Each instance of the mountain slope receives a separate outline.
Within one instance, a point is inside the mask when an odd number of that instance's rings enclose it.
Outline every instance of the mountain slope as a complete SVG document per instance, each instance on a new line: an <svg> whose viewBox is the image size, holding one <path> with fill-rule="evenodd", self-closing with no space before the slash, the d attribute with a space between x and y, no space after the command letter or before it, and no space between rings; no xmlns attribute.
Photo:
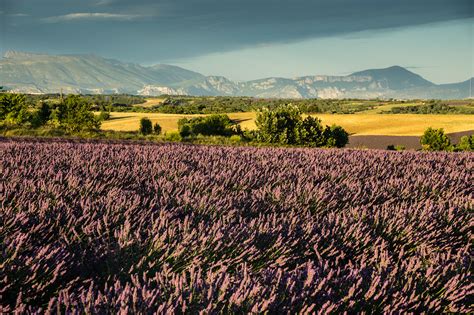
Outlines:
<svg viewBox="0 0 474 315"><path fill-rule="evenodd" d="M9 51L0 62L0 84L13 91L28 93L56 93L62 90L65 93L124 93L146 95L177 94L202 96L200 95L249 96L268 98L437 98L443 99L458 98L466 98L470 96L470 81L450 84L437 85L402 67L396 66L383 69L373 69L356 72L346 76L336 76L320 75L291 78L268 78L243 82L235 82L220 76L207 76L175 66L160 64L147 67L131 63L126 63L93 55L63 55L57 56Z"/></svg>
<svg viewBox="0 0 474 315"><path fill-rule="evenodd" d="M41 93L57 92L62 88L64 92L91 93L135 93L144 86L148 84L175 84L193 79L202 80L205 76L177 67L165 65L158 65L151 67L145 67L135 64L106 59L93 55L68 55L54 56L42 54L33 54L17 52L7 52L0 62L0 82L8 87L26 92Z"/></svg>
<svg viewBox="0 0 474 315"><path fill-rule="evenodd" d="M398 66L393 66L388 68L382 69L372 69L353 73L351 76L364 77L368 77L375 81L381 82L382 86L385 88L393 90L401 90L405 89L427 87L431 87L435 85L431 82L426 80L420 76L402 67Z"/></svg>

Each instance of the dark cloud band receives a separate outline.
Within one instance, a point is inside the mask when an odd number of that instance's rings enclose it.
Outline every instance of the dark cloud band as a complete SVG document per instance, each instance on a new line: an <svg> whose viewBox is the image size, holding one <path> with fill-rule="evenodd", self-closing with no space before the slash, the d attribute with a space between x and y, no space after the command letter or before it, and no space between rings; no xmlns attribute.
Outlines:
<svg viewBox="0 0 474 315"><path fill-rule="evenodd" d="M59 52L82 52L95 51L102 54L127 59L134 58L142 62L194 56L212 52L225 51L265 43L288 42L309 38L330 36L368 30L378 30L397 27L404 27L473 17L473 0L335 0L180 0L91 0L76 2L57 0L0 0L0 11L4 12L3 46L16 46L31 43L33 47L54 49ZM21 20L12 14L28 14L30 18Z"/></svg>

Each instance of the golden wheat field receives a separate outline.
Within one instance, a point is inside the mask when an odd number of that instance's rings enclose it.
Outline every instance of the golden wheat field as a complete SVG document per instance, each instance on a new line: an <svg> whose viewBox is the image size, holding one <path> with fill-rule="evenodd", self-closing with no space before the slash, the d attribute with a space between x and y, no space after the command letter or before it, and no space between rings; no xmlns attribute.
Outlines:
<svg viewBox="0 0 474 315"><path fill-rule="evenodd" d="M150 98L146 99L145 103L137 104L133 106L138 106L146 108L152 107L161 104L165 99L163 98Z"/></svg>
<svg viewBox="0 0 474 315"><path fill-rule="evenodd" d="M474 129L474 115L431 115L409 114L354 114L350 115L336 114L319 114L317 115L312 115L322 119L323 124L329 125L334 124L340 125L346 129L350 134L365 135L387 135L410 136L418 136L422 134L426 128L430 127L437 128L443 128L448 133L472 130ZM149 113L112 112L110 120L103 122L102 126L103 130L132 131L138 130L139 122L142 117L148 117L154 123L160 124L164 132L177 130L177 122L180 118L198 116L200 115L189 115ZM252 112L246 112L242 113L232 113L228 114L231 119L239 123L243 129L255 129L255 121L256 113Z"/></svg>

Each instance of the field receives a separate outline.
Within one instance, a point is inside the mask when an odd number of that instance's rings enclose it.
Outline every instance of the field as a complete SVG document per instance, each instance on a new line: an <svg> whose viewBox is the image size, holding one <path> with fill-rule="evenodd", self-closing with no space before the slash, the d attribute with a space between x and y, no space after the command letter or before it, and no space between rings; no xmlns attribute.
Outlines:
<svg viewBox="0 0 474 315"><path fill-rule="evenodd" d="M473 294L472 273L472 172L474 157L473 153L436 153L347 150L331 150L201 146L178 144L125 144L15 141L3 140L0 144L0 199L0 268L0 313L50 313L258 313L411 313L474 312L468 297Z"/></svg>
<svg viewBox="0 0 474 315"><path fill-rule="evenodd" d="M143 103L132 105L134 106L138 106L146 108L149 108L160 104L163 103L164 99L165 98L147 98L145 102Z"/></svg>
<svg viewBox="0 0 474 315"><path fill-rule="evenodd" d="M400 136L421 136L427 127L438 128L444 128L446 133L460 132L474 129L474 115L429 115L407 114L355 114L351 115L337 114L318 114L317 117L321 118L324 124L338 124L345 128L349 133L359 135L377 135ZM114 112L111 114L112 120L104 122L102 128L106 130L131 131L138 130L140 117L147 117L161 125L164 131L177 131L177 121L183 117L191 117L194 115L186 115L151 113ZM256 114L252 112L245 112L243 113L232 113L228 114L230 118L238 122L245 129L255 129L254 119Z"/></svg>

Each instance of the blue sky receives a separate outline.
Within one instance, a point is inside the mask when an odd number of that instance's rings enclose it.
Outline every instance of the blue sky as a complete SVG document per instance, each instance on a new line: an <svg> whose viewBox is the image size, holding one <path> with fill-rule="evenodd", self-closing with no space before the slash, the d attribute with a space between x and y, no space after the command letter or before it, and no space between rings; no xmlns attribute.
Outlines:
<svg viewBox="0 0 474 315"><path fill-rule="evenodd" d="M3 52L9 49L57 54L92 53L106 57L144 64L163 63L175 64L207 74L223 75L235 80L245 80L273 76L289 77L312 74L346 74L359 70L399 65L406 67L437 83L462 81L473 76L474 52L473 33L474 23L473 0L221 0L0 0L0 48Z"/></svg>
<svg viewBox="0 0 474 315"><path fill-rule="evenodd" d="M405 67L436 83L449 83L463 81L473 76L474 41L472 40L473 20L443 22L408 28L400 28L376 31L367 31L337 36L310 39L294 43L280 44L270 44L222 53L217 53L181 60L171 60L172 63L206 74L225 75L236 80L245 80L271 76L290 77L315 74L345 75L357 71L372 68L381 68L397 65Z"/></svg>

